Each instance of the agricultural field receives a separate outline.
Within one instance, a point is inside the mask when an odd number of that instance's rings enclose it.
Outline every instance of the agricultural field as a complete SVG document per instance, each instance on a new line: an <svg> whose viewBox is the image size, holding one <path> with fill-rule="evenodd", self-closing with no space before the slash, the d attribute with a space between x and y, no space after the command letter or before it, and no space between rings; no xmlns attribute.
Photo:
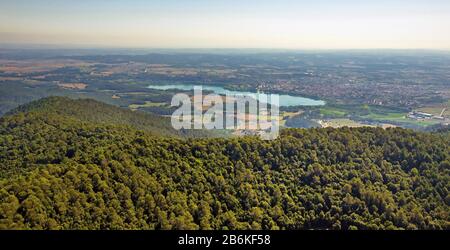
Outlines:
<svg viewBox="0 0 450 250"><path fill-rule="evenodd" d="M443 117L450 118L450 100L446 103L441 104L443 105L428 106L417 109L418 111L428 113L436 116L440 116L441 114L441 112ZM442 113L442 112L444 109L444 112Z"/></svg>
<svg viewBox="0 0 450 250"><path fill-rule="evenodd" d="M408 118L407 119L406 113L389 113L383 114L371 113L371 114L361 117L368 120L370 120L384 122L389 122L397 124L410 125L425 127L430 125L434 125L440 123L440 121L438 120L433 119L427 120L416 120Z"/></svg>
<svg viewBox="0 0 450 250"><path fill-rule="evenodd" d="M145 103L143 104L133 104L129 105L129 108L132 110L138 110L139 108L154 107L158 107L165 106L168 104L164 102L157 102L145 101Z"/></svg>
<svg viewBox="0 0 450 250"><path fill-rule="evenodd" d="M322 127L331 127L335 128L346 127L366 127L364 126L375 127L372 125L364 124L359 122L344 118L345 119L334 119L324 120L320 120L319 123Z"/></svg>
<svg viewBox="0 0 450 250"><path fill-rule="evenodd" d="M326 106L322 108L320 108L320 114L326 117L344 117L348 115L348 111L344 109L334 107L330 106Z"/></svg>

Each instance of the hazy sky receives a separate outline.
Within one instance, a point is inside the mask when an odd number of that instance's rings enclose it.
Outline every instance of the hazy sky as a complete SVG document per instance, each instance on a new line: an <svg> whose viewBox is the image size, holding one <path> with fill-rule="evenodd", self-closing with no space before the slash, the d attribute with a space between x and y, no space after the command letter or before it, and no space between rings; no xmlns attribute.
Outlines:
<svg viewBox="0 0 450 250"><path fill-rule="evenodd" d="M152 48L286 48L290 49L413 48L450 49L450 0L378 0L374 1L338 0L291 1L287 0L149 0L28 0L0 0L0 43L23 43Z"/></svg>

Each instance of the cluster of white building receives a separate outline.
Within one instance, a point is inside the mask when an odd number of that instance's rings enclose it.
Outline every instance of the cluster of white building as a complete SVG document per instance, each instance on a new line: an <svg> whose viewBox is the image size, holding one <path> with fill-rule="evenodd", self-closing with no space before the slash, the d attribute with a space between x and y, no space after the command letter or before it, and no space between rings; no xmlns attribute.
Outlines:
<svg viewBox="0 0 450 250"><path fill-rule="evenodd" d="M443 114L445 110L446 109L444 109L439 116L428 113L416 111L411 111L413 112L408 113L407 117L411 119L419 120L423 120L434 119L444 120Z"/></svg>

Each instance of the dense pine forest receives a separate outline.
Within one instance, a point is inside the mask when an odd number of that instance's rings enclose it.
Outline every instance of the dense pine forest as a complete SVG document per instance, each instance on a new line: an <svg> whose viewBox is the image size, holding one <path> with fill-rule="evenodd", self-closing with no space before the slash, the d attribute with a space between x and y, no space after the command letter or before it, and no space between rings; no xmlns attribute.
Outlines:
<svg viewBox="0 0 450 250"><path fill-rule="evenodd" d="M51 97L23 106L0 118L0 228L5 229L344 229L450 229L450 132L446 130L431 133L395 128L387 129L369 128L283 129L278 140L264 141L256 137L222 138L199 138L202 132L192 134L171 130L169 121L162 118L121 109L94 101Z"/></svg>

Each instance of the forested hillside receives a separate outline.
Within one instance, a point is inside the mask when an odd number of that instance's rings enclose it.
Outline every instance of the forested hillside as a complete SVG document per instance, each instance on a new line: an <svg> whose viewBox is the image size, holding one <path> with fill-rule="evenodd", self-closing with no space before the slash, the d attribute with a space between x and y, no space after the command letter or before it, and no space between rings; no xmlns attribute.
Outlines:
<svg viewBox="0 0 450 250"><path fill-rule="evenodd" d="M142 130L128 123L136 118L126 115L113 120L105 110L96 111L102 104L92 101L75 101L68 99L57 99L61 105L53 105L55 100L45 99L22 108L0 119L0 228L67 229L450 229L450 134L447 130L436 133L425 133L402 129L358 128L324 129L284 129L276 141L263 141L256 137L190 139L156 135L160 125L153 130ZM162 134L173 134L164 128ZM149 118L148 125L155 121Z"/></svg>
<svg viewBox="0 0 450 250"><path fill-rule="evenodd" d="M215 134L205 130L182 130L178 131L172 128L170 118L160 116L139 111L133 111L107 104L91 99L72 99L65 97L60 97L55 96L44 98L19 107L6 114L8 115L22 113L36 113L35 116L39 117L44 116L48 116L52 117L58 115L85 122L89 122L97 124L110 125L122 125L129 126L133 128L150 132L159 135L180 137L213 137Z"/></svg>

